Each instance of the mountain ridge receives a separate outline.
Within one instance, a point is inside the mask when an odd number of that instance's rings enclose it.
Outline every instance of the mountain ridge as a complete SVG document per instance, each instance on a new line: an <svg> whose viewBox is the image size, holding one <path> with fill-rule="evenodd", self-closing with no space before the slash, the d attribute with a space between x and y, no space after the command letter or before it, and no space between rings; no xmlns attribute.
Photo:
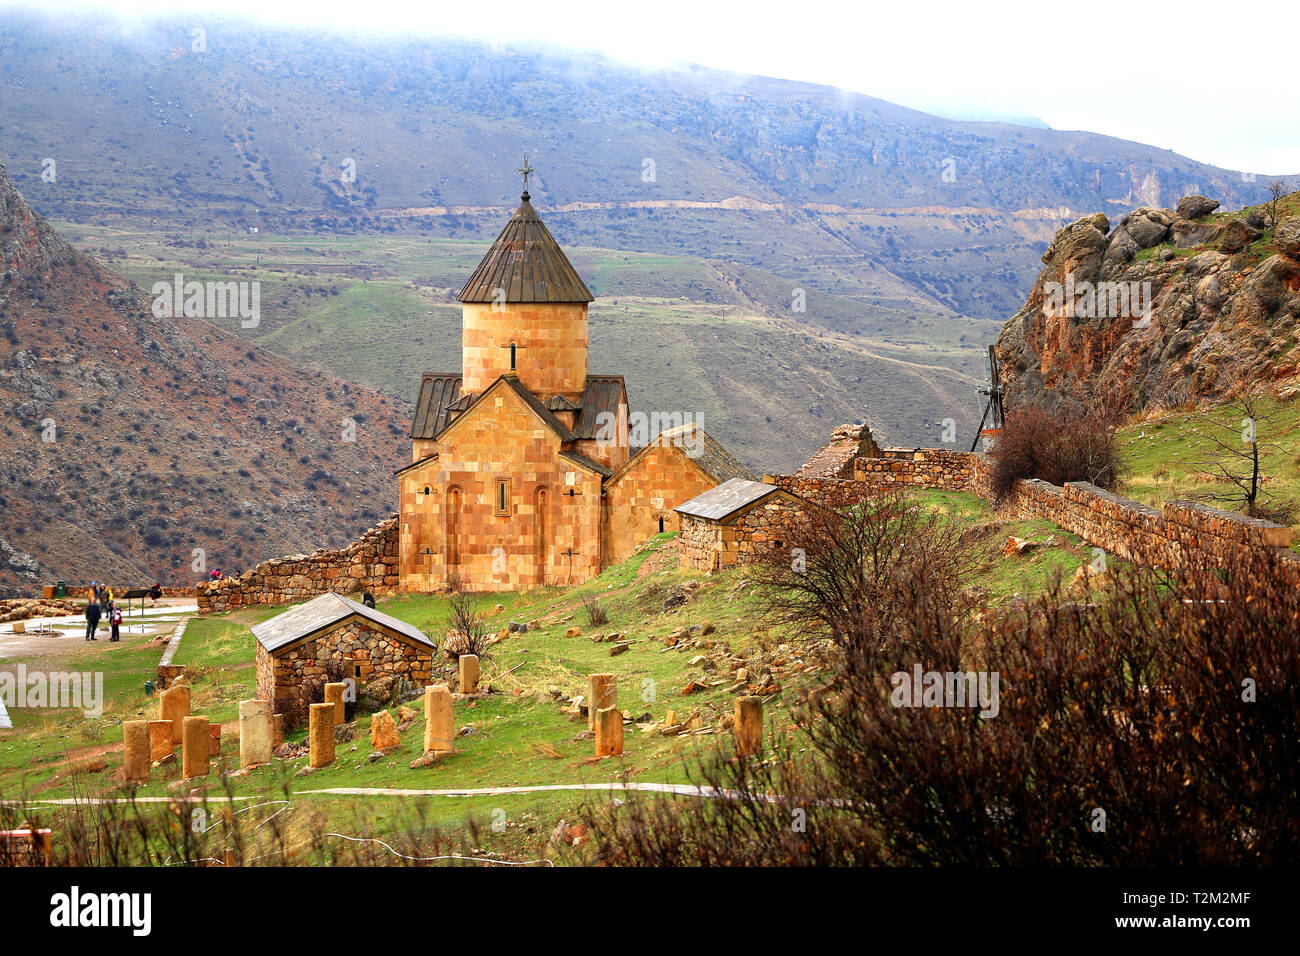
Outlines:
<svg viewBox="0 0 1300 956"><path fill-rule="evenodd" d="M391 510L396 498L392 471L404 461L406 407L385 395L298 366L198 317L158 315L157 299L64 241L14 188L0 165L0 396L0 587L63 576L71 580L112 579L125 584L188 583L214 567L233 568L260 558L347 541Z"/></svg>
<svg viewBox="0 0 1300 956"><path fill-rule="evenodd" d="M532 191L540 209L572 202L658 200L713 203L744 196L741 208L583 210L554 225L578 230L584 244L646 252L710 254L789 274L793 283L858 283L883 266L905 280L956 313L983 318L1012 313L1033 279L1033 262L1070 214L1031 227L1008 210L1127 210L1205 191L1232 205L1261 201L1267 184L1156 148L1092 133L953 120L827 86L709 70L635 70L592 55L438 39L326 37L208 17L203 53L192 52L191 22L153 21L125 29L114 19L87 19L79 29L29 14L0 25L0 88L10 120L0 126L0 154L8 154L15 182L53 216L81 221L123 215L181 226L249 224L278 229L403 230L456 238L483 233L497 211L401 218L390 211L506 204L517 189L514 170L526 148L539 168ZM755 219L747 203L789 204L776 219ZM58 182L44 182L42 160L57 160ZM120 127L120 117L134 117L130 137Z"/></svg>

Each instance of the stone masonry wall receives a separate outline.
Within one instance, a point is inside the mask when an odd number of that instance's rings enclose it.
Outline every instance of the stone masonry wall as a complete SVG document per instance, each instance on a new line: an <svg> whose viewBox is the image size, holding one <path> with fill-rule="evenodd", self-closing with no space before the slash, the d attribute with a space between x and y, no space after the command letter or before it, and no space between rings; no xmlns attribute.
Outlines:
<svg viewBox="0 0 1300 956"><path fill-rule="evenodd" d="M1290 528L1220 510L1193 501L1169 501L1157 509L1114 494L1085 482L1069 482L1063 487L1036 480L1020 480L1009 497L999 504L999 512L1011 518L1043 518L1118 557L1148 566L1171 567L1183 560L1205 560L1218 567L1228 566L1249 551L1275 551L1286 573L1300 583L1300 556L1290 550ZM799 476L769 476L769 481L810 501L828 507L841 507L863 499L875 488L897 483L913 489L962 490L991 501L991 460L987 454L957 452L946 449L888 449L879 457L855 459L852 478L811 478Z"/></svg>
<svg viewBox="0 0 1300 956"><path fill-rule="evenodd" d="M346 593L369 590L375 595L393 593L398 585L397 518L395 514L366 532L358 540L340 549L320 549L309 555L291 555L269 560L234 577L215 582L201 583L195 588L199 614L221 613L244 606L293 603L329 592Z"/></svg>
<svg viewBox="0 0 1300 956"><path fill-rule="evenodd" d="M681 565L708 572L735 565L753 562L771 551L787 549L793 526L806 507L805 503L786 495L774 495L723 523L683 514L679 539Z"/></svg>
<svg viewBox="0 0 1300 956"><path fill-rule="evenodd" d="M758 505L740 514L733 522L734 536L728 536L726 525L722 526L723 547L721 561L723 565L752 562L773 551L787 549L793 526L803 512L802 503L775 493Z"/></svg>
<svg viewBox="0 0 1300 956"><path fill-rule="evenodd" d="M680 561L683 566L706 572L714 571L719 566L720 554L720 538L718 532L718 525L703 518L689 515L680 515L680 528L679 543L681 554Z"/></svg>
<svg viewBox="0 0 1300 956"><path fill-rule="evenodd" d="M257 697L274 702L274 711L284 715L286 728L306 721L309 703L323 701L323 684L330 680L354 679L359 697L372 682L388 679L404 679L419 687L431 682L433 650L404 641L354 618L349 622L316 638L270 653L258 643L256 655Z"/></svg>

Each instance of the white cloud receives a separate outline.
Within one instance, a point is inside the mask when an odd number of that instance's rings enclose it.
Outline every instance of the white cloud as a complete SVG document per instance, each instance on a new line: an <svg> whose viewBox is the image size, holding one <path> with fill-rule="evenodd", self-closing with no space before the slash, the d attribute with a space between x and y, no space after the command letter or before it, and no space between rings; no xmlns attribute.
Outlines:
<svg viewBox="0 0 1300 956"><path fill-rule="evenodd" d="M1108 0L1080 6L1032 0L1005 0L996 4L931 0L876 7L845 0L756 0L711 4L706 0L495 0L491 3L366 0L128 0L114 2L47 0L41 7L110 9L124 15L211 10L297 28L471 37L506 44L533 42L597 51L626 62L655 67L691 62L718 68L832 85L903 104L984 114L1031 114L1059 129L1085 129L1169 148L1200 161L1261 174L1300 174L1300 107L1294 94L1294 60L1275 40L1294 35L1300 5L1272 0L1237 9L1188 1L1174 6Z"/></svg>

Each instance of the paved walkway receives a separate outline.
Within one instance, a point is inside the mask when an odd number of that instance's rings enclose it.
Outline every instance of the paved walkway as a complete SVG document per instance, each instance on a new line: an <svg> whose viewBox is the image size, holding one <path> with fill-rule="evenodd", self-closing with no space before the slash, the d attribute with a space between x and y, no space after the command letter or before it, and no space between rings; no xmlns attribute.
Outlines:
<svg viewBox="0 0 1300 956"><path fill-rule="evenodd" d="M312 795L379 796L414 797L427 796L461 797L503 795L561 791L653 792L706 798L741 797L739 792L685 784L674 784L643 782L610 782L600 783L441 789L361 788L341 787L293 791L289 797ZM30 803L64 805L129 802L131 798L105 797L83 797L26 801ZM138 796L133 799L139 803L164 803L176 800L176 796L154 797ZM231 796L230 801L264 800L264 796ZM211 794L207 799L212 802L221 802L228 798L222 794ZM16 802L0 800L0 803Z"/></svg>
<svg viewBox="0 0 1300 956"><path fill-rule="evenodd" d="M473 796L522 794L540 792L569 791L635 791L664 793L709 798L742 796L738 792L686 784L673 784L642 782L610 782L606 783L568 784L475 788L429 789L369 788L349 788L345 787L295 791L295 795L319 794L326 795L415 797L423 796L469 797Z"/></svg>
<svg viewBox="0 0 1300 956"><path fill-rule="evenodd" d="M180 645L180 641L189 622L189 618L181 621L176 627L170 639L160 663L160 667L170 665L173 658Z"/></svg>

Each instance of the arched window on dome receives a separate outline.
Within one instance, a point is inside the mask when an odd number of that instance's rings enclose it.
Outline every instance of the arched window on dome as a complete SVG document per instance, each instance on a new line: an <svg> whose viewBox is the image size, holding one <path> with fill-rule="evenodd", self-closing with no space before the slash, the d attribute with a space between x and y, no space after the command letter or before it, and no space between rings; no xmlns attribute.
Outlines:
<svg viewBox="0 0 1300 956"><path fill-rule="evenodd" d="M517 368L517 348L516 344L512 342L509 347L510 351L510 370L514 372Z"/></svg>

